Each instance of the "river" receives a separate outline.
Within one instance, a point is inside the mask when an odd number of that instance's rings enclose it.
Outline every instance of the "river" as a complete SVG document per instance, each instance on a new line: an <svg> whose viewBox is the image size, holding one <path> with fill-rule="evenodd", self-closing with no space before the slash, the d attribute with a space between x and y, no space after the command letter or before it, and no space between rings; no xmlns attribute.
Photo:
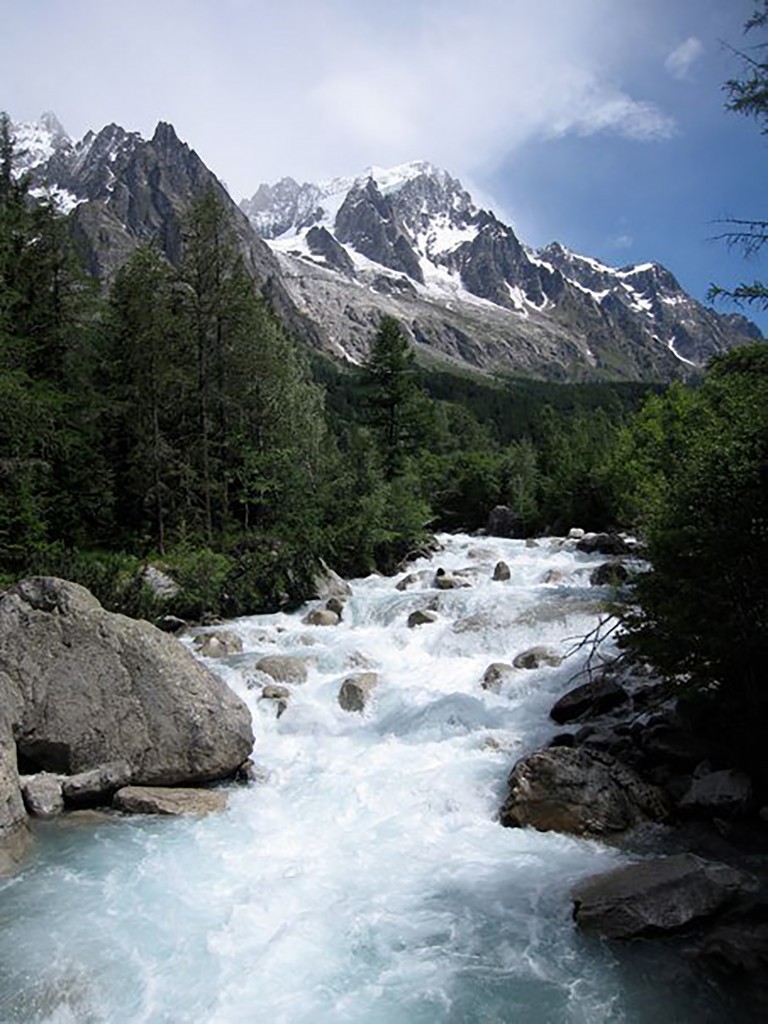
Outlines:
<svg viewBox="0 0 768 1024"><path fill-rule="evenodd" d="M607 589L589 587L589 572L604 559L578 553L573 543L542 538L534 548L523 541L442 536L443 551L410 567L419 582L404 592L395 587L404 576L356 580L339 626L304 626L301 612L244 618L225 625L242 637L244 652L210 664L252 708L259 782L231 787L228 809L220 815L191 820L144 817L38 823L38 852L25 871L0 883L0 1021L42 1024L152 1022L303 1024L549 1024L553 1022L714 1022L727 1019L726 1011L672 949L641 943L621 950L578 934L571 919L570 889L576 881L634 858L603 843L503 827L495 820L514 761L555 734L547 710L584 665L585 648L555 667L515 671L497 694L480 688L485 668L541 643L566 655L594 625ZM247 684L259 656L277 653L307 658L308 680L294 687L284 715ZM337 698L342 679L363 669L377 671L381 682L362 714L342 711ZM436 567L469 570L470 587L438 592L432 584ZM408 613L436 602L439 621L408 629ZM500 558L511 567L508 582L490 579Z"/></svg>

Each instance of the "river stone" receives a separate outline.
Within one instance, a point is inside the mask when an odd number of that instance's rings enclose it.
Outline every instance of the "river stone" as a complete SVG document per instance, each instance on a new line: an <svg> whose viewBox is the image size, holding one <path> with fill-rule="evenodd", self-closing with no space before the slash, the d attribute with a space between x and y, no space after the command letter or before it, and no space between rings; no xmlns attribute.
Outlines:
<svg viewBox="0 0 768 1024"><path fill-rule="evenodd" d="M711 917L755 890L757 881L747 873L724 864L705 860L692 854L681 854L637 863L586 880L573 890L574 918L581 930L597 933L605 937L625 939L655 934L676 932L695 922Z"/></svg>
<svg viewBox="0 0 768 1024"><path fill-rule="evenodd" d="M438 614L432 610L426 609L419 609L414 611L408 616L407 625L411 628L424 624L430 624L438 621Z"/></svg>
<svg viewBox="0 0 768 1024"><path fill-rule="evenodd" d="M129 786L119 790L114 796L113 806L120 811L137 814L153 814L170 816L187 815L204 815L225 810L227 803L227 795L220 791L190 788L150 787Z"/></svg>
<svg viewBox="0 0 768 1024"><path fill-rule="evenodd" d="M432 585L438 589L445 590L470 587L471 581L457 574L448 573L443 568L438 568L435 574Z"/></svg>
<svg viewBox="0 0 768 1024"><path fill-rule="evenodd" d="M619 833L646 821L668 821L669 810L666 798L660 790L646 783L631 769L602 751L581 748L552 747L527 755L516 763L508 780L508 795L500 813L500 822L507 827L533 827L540 831L553 831L577 835L598 836Z"/></svg>
<svg viewBox="0 0 768 1024"><path fill-rule="evenodd" d="M604 562L590 573L589 581L591 586L619 586L627 581L629 577L629 571L619 562Z"/></svg>
<svg viewBox="0 0 768 1024"><path fill-rule="evenodd" d="M125 760L102 765L95 769L67 777L62 780L62 792L66 804L78 807L94 806L109 802L114 792L132 782L131 767Z"/></svg>
<svg viewBox="0 0 768 1024"><path fill-rule="evenodd" d="M319 599L324 600L334 597L343 599L351 595L352 591L350 584L329 567L324 561L320 560L320 569L313 578L313 596Z"/></svg>
<svg viewBox="0 0 768 1024"><path fill-rule="evenodd" d="M331 597L325 602L325 609L338 615L339 619L343 618L344 604L343 598L335 597Z"/></svg>
<svg viewBox="0 0 768 1024"><path fill-rule="evenodd" d="M339 691L338 700L342 709L351 712L363 711L379 681L378 673L373 672L364 672L349 677L344 680Z"/></svg>
<svg viewBox="0 0 768 1024"><path fill-rule="evenodd" d="M308 674L306 662L302 658L286 655L269 655L261 658L256 664L255 669L259 672L265 673L277 682L294 683L305 683Z"/></svg>
<svg viewBox="0 0 768 1024"><path fill-rule="evenodd" d="M628 701L629 695L619 684L604 676L581 685L564 694L555 704L550 711L550 716L557 724L563 724L583 718L592 717L608 712Z"/></svg>
<svg viewBox="0 0 768 1024"><path fill-rule="evenodd" d="M486 668L481 681L481 688L495 693L499 693L503 684L510 675L514 673L513 665L498 663L492 663Z"/></svg>
<svg viewBox="0 0 768 1024"><path fill-rule="evenodd" d="M155 625L164 632L179 635L185 631L188 625L185 620L170 614L166 614L155 620Z"/></svg>
<svg viewBox="0 0 768 1024"><path fill-rule="evenodd" d="M419 576L413 573L410 573L397 583L395 589L402 592L405 591L411 587L415 587L421 582Z"/></svg>
<svg viewBox="0 0 768 1024"><path fill-rule="evenodd" d="M253 742L249 711L243 702L176 639L146 622L107 612L83 586L49 577L33 577L16 584L0 599L0 696L15 717L14 732L20 757L39 769L72 775L115 761L128 761L134 782L156 784L203 782L227 776L250 754Z"/></svg>
<svg viewBox="0 0 768 1024"><path fill-rule="evenodd" d="M325 608L323 609L314 609L307 614L302 621L305 624L317 626L333 626L338 624L340 620L340 615L336 612Z"/></svg>
<svg viewBox="0 0 768 1024"><path fill-rule="evenodd" d="M692 779L690 786L678 804L680 810L694 815L734 817L746 814L750 808L753 796L752 786L749 777L740 770L727 769L709 773Z"/></svg>
<svg viewBox="0 0 768 1024"><path fill-rule="evenodd" d="M21 789L24 803L29 814L35 817L46 819L52 818L60 814L64 808L64 804L62 788L62 777L52 773L39 773L31 776L26 776L21 779Z"/></svg>
<svg viewBox="0 0 768 1024"><path fill-rule="evenodd" d="M630 548L622 537L615 533L598 533L596 534L587 534L577 542L576 547L578 551L588 554L623 555L630 553Z"/></svg>
<svg viewBox="0 0 768 1024"><path fill-rule="evenodd" d="M511 572L507 563L503 561L499 561L495 565L492 578L495 581L508 581L511 577Z"/></svg>
<svg viewBox="0 0 768 1024"><path fill-rule="evenodd" d="M544 665L555 667L559 666L563 658L550 648L542 646L535 646L517 655L513 661L513 667L520 669L536 669Z"/></svg>
<svg viewBox="0 0 768 1024"><path fill-rule="evenodd" d="M220 631L220 632L196 636L193 642L198 653L202 656L212 658L223 657L242 652L243 647L241 638L236 634L230 631Z"/></svg>

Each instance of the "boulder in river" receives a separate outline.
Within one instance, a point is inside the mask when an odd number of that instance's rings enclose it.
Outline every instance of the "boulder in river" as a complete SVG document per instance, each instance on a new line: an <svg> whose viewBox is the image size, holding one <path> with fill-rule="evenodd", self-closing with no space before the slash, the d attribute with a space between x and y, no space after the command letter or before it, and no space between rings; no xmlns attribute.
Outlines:
<svg viewBox="0 0 768 1024"><path fill-rule="evenodd" d="M338 697L339 703L343 710L351 712L363 711L379 681L378 673L373 672L363 672L347 677L342 683Z"/></svg>
<svg viewBox="0 0 768 1024"><path fill-rule="evenodd" d="M51 577L33 577L14 585L0 601L0 696L11 714L16 749L25 767L71 775L117 761L127 761L135 783L187 783L207 781L231 775L250 753L254 741L247 706L217 677L196 660L179 641L146 622L107 612L84 587Z"/></svg>
<svg viewBox="0 0 768 1024"><path fill-rule="evenodd" d="M586 880L573 890L574 919L582 930L607 937L624 939L675 932L719 913L756 890L757 884L753 876L731 866L703 859L692 854L680 854L636 863Z"/></svg>
<svg viewBox="0 0 768 1024"><path fill-rule="evenodd" d="M503 684L515 671L512 665L501 662L494 662L487 667L482 677L481 684L482 688L491 692L499 693Z"/></svg>
<svg viewBox="0 0 768 1024"><path fill-rule="evenodd" d="M109 803L114 792L130 783L132 778L131 766L125 760L101 765L97 768L88 771L65 777L62 781L62 793L67 806L82 807L97 806L105 803Z"/></svg>
<svg viewBox="0 0 768 1024"><path fill-rule="evenodd" d="M35 817L46 819L55 817L63 811L64 805L62 786L62 776L51 773L43 772L21 778L21 787L24 803L29 814Z"/></svg>
<svg viewBox="0 0 768 1024"><path fill-rule="evenodd" d="M193 642L196 650L201 656L213 658L224 657L241 652L243 648L241 637L231 631L223 630L218 632L196 636Z"/></svg>
<svg viewBox="0 0 768 1024"><path fill-rule="evenodd" d="M336 612L327 608L321 609L313 609L301 620L304 624L316 626L331 626L338 625L341 616Z"/></svg>
<svg viewBox="0 0 768 1024"><path fill-rule="evenodd" d="M411 628L421 625L437 622L439 617L437 613L429 609L418 609L409 614L407 622L408 627Z"/></svg>
<svg viewBox="0 0 768 1024"><path fill-rule="evenodd" d="M576 547L578 551L588 554L601 554L617 556L631 554L631 549L624 539L617 533L589 533L577 541Z"/></svg>
<svg viewBox="0 0 768 1024"><path fill-rule="evenodd" d="M255 665L256 670L269 676L274 680L281 683L305 683L308 673L306 661L302 658L285 655L268 655L261 658Z"/></svg>
<svg viewBox="0 0 768 1024"><path fill-rule="evenodd" d="M502 560L502 561L497 562L494 568L492 579L495 581L508 581L511 577L511 571L507 563Z"/></svg>
<svg viewBox="0 0 768 1024"><path fill-rule="evenodd" d="M629 700L628 692L613 680L605 676L601 676L569 691L558 700L550 711L550 716L557 724L564 724L585 718L593 717L610 711Z"/></svg>
<svg viewBox="0 0 768 1024"><path fill-rule="evenodd" d="M515 657L513 661L513 667L520 669L525 669L530 670L545 666L557 667L561 664L562 658L553 649L543 646L536 646L522 652Z"/></svg>
<svg viewBox="0 0 768 1024"><path fill-rule="evenodd" d="M113 807L126 813L141 814L153 814L170 816L187 815L204 815L225 810L227 803L227 794L217 790L194 788L153 787L128 786L117 791L113 800Z"/></svg>
<svg viewBox="0 0 768 1024"><path fill-rule="evenodd" d="M517 762L508 778L508 795L500 813L501 824L510 827L533 827L540 831L551 831L589 836L601 836L623 832L643 822L669 820L670 814L667 798L657 787L647 784L631 769L603 751L557 746L531 753Z"/></svg>

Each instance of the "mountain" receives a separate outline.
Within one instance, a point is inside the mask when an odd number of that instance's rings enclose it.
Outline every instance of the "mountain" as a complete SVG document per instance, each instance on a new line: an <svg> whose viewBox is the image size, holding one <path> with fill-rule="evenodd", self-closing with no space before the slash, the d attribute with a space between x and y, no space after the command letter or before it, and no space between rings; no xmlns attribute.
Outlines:
<svg viewBox="0 0 768 1024"><path fill-rule="evenodd" d="M168 123L160 122L150 140L113 123L74 142L51 112L35 123L14 125L17 171L31 173L38 193L51 195L66 214L90 272L108 282L138 243L155 242L173 263L181 258L184 213L192 197L211 187L230 211L244 259L265 297L290 330L309 346L357 363L365 357L383 312L396 316L408 330L423 360L560 380L599 379L672 379L704 364L710 356L760 336L759 330L741 315L722 316L689 298L669 271L654 263L614 269L555 243L536 253L521 242L512 228L476 204L457 178L423 161L316 184L300 184L290 178L261 187L238 208L220 182Z"/></svg>
<svg viewBox="0 0 768 1024"><path fill-rule="evenodd" d="M278 255L287 289L306 315L323 322L337 354L356 361L363 358L379 316L386 311L404 321L422 352L489 371L507 371L559 379L614 378L669 379L701 366L713 355L761 336L759 328L740 315L721 315L691 299L665 267L652 263L615 269L554 243L536 253L521 242L512 228L478 206L457 178L423 161L387 169L371 168L360 175L312 185L285 178L273 185L264 184L241 206L254 228Z"/></svg>
<svg viewBox="0 0 768 1024"><path fill-rule="evenodd" d="M73 235L89 272L108 282L140 243L156 243L173 264L181 259L184 215L193 197L212 188L230 212L243 259L267 300L291 331L314 348L325 344L323 333L299 311L285 289L277 259L258 236L217 178L190 147L181 141L171 125L160 121L151 140L112 123L96 133L89 131L82 140L74 143L52 113L43 114L38 122L13 125L16 173L29 172L35 184L32 194L52 196L62 212L69 215Z"/></svg>

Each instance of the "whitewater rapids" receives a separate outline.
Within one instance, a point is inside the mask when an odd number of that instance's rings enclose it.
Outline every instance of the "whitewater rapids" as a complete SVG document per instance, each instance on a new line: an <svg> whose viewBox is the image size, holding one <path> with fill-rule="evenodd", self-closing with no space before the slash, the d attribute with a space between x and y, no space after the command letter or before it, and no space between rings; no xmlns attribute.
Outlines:
<svg viewBox="0 0 768 1024"><path fill-rule="evenodd" d="M225 625L242 637L244 653L209 663L252 708L259 782L229 788L229 809L211 818L175 820L147 817L38 823L38 853L24 872L0 883L0 1022L31 1024L158 1022L301 1024L519 1024L720 1021L722 1009L672 952L647 943L621 951L578 934L571 919L570 889L578 879L631 860L629 855L597 842L501 827L496 819L510 769L520 755L548 741L556 730L547 713L584 665L586 648L567 656L561 666L516 671L497 694L481 689L480 680L490 662L508 662L528 647L544 644L566 656L595 625L609 589L589 587L589 574L605 557L580 554L573 543L544 538L531 548L524 541L442 536L443 551L408 568L420 581L406 592L395 589L402 577L357 579L337 627L302 625L305 612L244 618ZM298 655L308 660L309 680L293 689L284 715L246 683L264 654ZM364 713L345 713L336 699L343 678L360 671L376 671L381 681ZM436 568L470 570L471 587L438 592L431 582ZM436 601L438 622L408 629L407 615ZM510 581L492 581L493 566L501 558L511 567Z"/></svg>

